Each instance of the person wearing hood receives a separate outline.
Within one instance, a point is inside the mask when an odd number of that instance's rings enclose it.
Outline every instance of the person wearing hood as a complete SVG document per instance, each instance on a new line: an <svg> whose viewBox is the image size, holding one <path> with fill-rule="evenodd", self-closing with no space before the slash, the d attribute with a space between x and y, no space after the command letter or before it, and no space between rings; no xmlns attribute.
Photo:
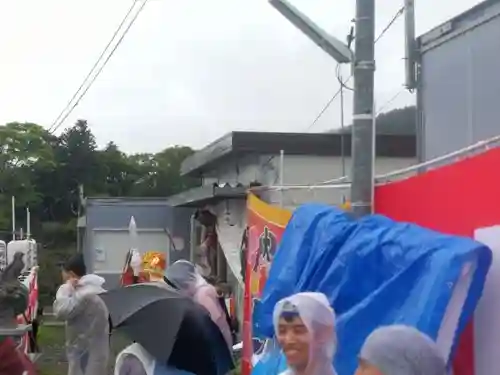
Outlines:
<svg viewBox="0 0 500 375"><path fill-rule="evenodd" d="M330 306L327 298L323 293L307 292L302 292L283 299L276 304L273 313L273 320L276 338L286 358L288 369L280 375L337 375L333 365L333 360L337 345L335 322L335 312Z"/></svg>
<svg viewBox="0 0 500 375"><path fill-rule="evenodd" d="M434 341L429 337L416 329L412 327L401 325L393 325L379 328L372 332L365 341L361 349L359 357L359 365L355 375L446 375L446 362Z"/></svg>
<svg viewBox="0 0 500 375"><path fill-rule="evenodd" d="M179 260L172 264L166 271L166 279L176 287L180 292L185 294L207 310L212 320L219 328L224 337L229 348L232 348L233 343L231 330L227 320L227 316L220 303L217 291L215 287L207 282L199 272L194 264L186 260Z"/></svg>
<svg viewBox="0 0 500 375"><path fill-rule="evenodd" d="M106 306L98 295L104 291L103 286L105 280L101 277L94 274L87 274L84 260L82 254L77 254L69 259L62 267L62 276L64 283L59 287L53 306L55 317L59 320L66 321L66 351L68 362L68 375L107 375L109 352L109 316Z"/></svg>

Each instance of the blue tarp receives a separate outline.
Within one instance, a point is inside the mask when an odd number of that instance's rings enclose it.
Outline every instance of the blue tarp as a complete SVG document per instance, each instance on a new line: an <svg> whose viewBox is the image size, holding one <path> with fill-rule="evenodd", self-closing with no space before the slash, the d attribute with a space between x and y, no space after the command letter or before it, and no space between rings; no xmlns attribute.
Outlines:
<svg viewBox="0 0 500 375"><path fill-rule="evenodd" d="M383 216L373 215L355 221L343 211L325 205L309 204L300 207L295 211L285 231L270 270L261 301L257 301L254 310L254 333L266 337L273 337L272 314L274 306L281 299L300 291L319 291L326 294L337 314L337 328L339 344L335 365L339 375L353 375L357 362L357 354L367 335L379 326L397 323L411 325L436 338L453 290L465 265L470 261L477 265L459 321L456 336L461 333L472 314L480 298L492 257L491 250L484 245L468 238L445 235L411 224L395 222ZM272 374L284 366L283 360L274 355L257 365L254 374Z"/></svg>

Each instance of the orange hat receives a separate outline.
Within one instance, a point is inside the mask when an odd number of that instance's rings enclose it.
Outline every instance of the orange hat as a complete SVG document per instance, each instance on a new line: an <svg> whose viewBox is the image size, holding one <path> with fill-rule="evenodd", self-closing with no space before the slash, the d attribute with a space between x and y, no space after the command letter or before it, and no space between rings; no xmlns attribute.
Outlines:
<svg viewBox="0 0 500 375"><path fill-rule="evenodd" d="M166 269L166 257L164 253L156 251L149 251L144 254L142 258L142 267L144 272L154 275L163 277Z"/></svg>

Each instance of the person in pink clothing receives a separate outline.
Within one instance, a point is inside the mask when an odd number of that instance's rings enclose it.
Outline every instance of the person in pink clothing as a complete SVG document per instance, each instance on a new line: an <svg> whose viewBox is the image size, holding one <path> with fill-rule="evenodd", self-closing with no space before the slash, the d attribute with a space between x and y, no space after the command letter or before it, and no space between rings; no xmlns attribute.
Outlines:
<svg viewBox="0 0 500 375"><path fill-rule="evenodd" d="M233 346L231 332L226 315L219 302L217 292L214 286L210 285L200 274L193 263L185 260L179 260L171 265L166 272L166 278L182 292L190 297L196 302L207 310L213 322L218 326L226 341L229 347Z"/></svg>

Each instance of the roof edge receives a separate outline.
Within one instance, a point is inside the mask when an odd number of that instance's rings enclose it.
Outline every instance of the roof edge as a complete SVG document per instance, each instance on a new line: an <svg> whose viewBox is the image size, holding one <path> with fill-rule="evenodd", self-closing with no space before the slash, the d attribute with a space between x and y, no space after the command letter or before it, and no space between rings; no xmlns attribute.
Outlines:
<svg viewBox="0 0 500 375"><path fill-rule="evenodd" d="M500 0L486 0L451 18L428 31L420 35L417 39L419 45L422 53L462 34L467 31L493 19L500 15ZM493 12L487 13L493 9Z"/></svg>
<svg viewBox="0 0 500 375"><path fill-rule="evenodd" d="M279 155L281 149L287 155L334 156L351 155L351 134L329 133L295 133L273 132L233 132L222 137L185 159L181 167L181 176L196 176L209 169L213 165L230 155L237 156L253 154L268 155ZM394 134L377 134L377 157L416 157L416 135ZM401 143L407 146L402 148ZM415 149L412 155L411 149Z"/></svg>

